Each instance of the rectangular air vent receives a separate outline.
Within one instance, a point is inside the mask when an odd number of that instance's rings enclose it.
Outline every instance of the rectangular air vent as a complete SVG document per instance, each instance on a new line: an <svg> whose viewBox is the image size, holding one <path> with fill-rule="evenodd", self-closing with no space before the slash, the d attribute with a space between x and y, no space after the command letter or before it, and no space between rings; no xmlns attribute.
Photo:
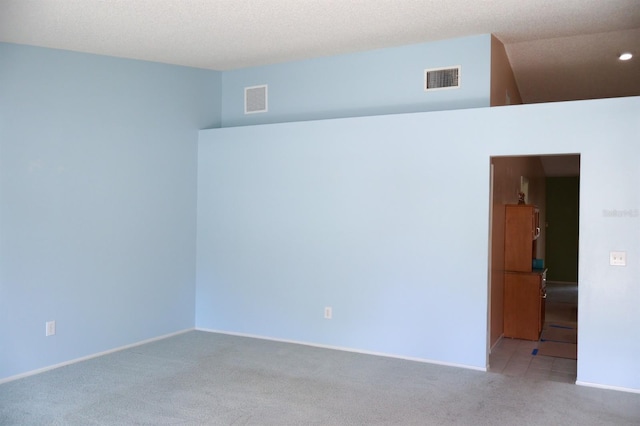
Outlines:
<svg viewBox="0 0 640 426"><path fill-rule="evenodd" d="M429 91L445 89L460 88L460 74L461 66L455 66L453 67L426 69L425 72L425 91Z"/></svg>
<svg viewBox="0 0 640 426"><path fill-rule="evenodd" d="M267 85L261 85L259 86L245 87L245 108L244 110L245 114L267 112L268 108L267 95Z"/></svg>

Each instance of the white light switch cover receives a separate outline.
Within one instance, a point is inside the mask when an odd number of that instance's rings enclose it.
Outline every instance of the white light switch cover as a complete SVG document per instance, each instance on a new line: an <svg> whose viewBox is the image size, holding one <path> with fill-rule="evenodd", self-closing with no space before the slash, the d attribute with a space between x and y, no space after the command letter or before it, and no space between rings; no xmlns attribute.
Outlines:
<svg viewBox="0 0 640 426"><path fill-rule="evenodd" d="M46 331L45 336L51 336L56 334L56 325L55 321L47 321L46 324Z"/></svg>

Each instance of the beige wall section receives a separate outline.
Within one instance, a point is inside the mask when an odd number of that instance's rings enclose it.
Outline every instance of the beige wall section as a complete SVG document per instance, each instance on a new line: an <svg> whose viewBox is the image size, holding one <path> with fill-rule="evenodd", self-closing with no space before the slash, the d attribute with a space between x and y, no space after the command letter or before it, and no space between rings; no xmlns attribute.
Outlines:
<svg viewBox="0 0 640 426"><path fill-rule="evenodd" d="M502 42L492 35L491 38L491 79L490 106L502 106L516 104L522 104L522 100L515 79L506 51Z"/></svg>
<svg viewBox="0 0 640 426"><path fill-rule="evenodd" d="M494 346L503 333L504 328L503 323L504 261L504 242L505 204L517 204L521 178L523 176L529 179L529 197L525 203L537 205L540 210L540 223L545 224L545 176L539 156L525 156L523 157L493 157L490 162L494 165L493 196L492 204L493 210L491 229L491 290L490 297L491 301L490 330L490 347ZM544 226L541 226L541 234L537 246L538 250L537 257L544 258L544 242L545 234Z"/></svg>

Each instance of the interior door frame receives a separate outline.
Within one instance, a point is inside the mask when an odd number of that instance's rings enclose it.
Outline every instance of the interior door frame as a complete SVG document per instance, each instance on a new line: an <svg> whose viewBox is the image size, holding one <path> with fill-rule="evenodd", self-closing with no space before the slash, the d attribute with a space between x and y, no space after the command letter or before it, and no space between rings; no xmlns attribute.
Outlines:
<svg viewBox="0 0 640 426"><path fill-rule="evenodd" d="M491 351L491 326L492 304L491 300L492 284L492 256L493 228L493 206L494 184L494 164L490 162L490 179L489 202L489 213L488 260L488 268L487 277L488 281L487 292L487 321L486 344L487 348L486 355L486 367L489 368L489 358Z"/></svg>

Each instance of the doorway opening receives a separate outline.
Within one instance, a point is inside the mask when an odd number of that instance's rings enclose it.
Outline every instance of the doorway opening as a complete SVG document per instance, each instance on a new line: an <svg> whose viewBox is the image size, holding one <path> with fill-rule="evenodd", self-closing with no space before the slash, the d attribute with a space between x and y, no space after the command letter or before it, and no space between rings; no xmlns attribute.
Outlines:
<svg viewBox="0 0 640 426"><path fill-rule="evenodd" d="M488 293L489 298L487 359L489 371L539 380L545 379L575 384L577 368L578 302L578 252L580 161L579 154L491 157L490 248ZM512 261L515 249L520 258L532 260L515 266ZM518 226L526 228L521 235ZM519 214L521 219L514 219L514 214Z"/></svg>

